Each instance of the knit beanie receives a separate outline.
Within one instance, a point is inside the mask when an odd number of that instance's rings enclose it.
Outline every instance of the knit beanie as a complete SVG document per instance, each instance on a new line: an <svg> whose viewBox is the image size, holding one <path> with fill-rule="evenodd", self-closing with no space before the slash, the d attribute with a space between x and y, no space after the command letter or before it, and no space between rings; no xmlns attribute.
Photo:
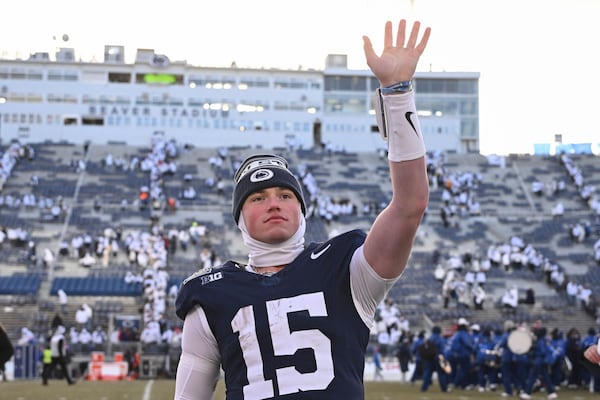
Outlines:
<svg viewBox="0 0 600 400"><path fill-rule="evenodd" d="M235 222L238 223L243 204L247 197L253 193L267 188L276 187L284 187L293 191L301 205L302 214L306 215L306 207L301 186L299 182L288 168L288 163L283 157L272 154L257 154L249 157L244 160L234 176L234 185L232 211Z"/></svg>

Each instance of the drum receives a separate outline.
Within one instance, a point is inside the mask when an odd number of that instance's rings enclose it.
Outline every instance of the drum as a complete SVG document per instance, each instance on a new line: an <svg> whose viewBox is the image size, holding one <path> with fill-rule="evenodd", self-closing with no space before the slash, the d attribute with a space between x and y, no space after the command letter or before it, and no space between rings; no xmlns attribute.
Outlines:
<svg viewBox="0 0 600 400"><path fill-rule="evenodd" d="M530 331L517 329L511 332L508 337L508 348L515 354L521 355L527 353L530 349L533 343L533 339Z"/></svg>

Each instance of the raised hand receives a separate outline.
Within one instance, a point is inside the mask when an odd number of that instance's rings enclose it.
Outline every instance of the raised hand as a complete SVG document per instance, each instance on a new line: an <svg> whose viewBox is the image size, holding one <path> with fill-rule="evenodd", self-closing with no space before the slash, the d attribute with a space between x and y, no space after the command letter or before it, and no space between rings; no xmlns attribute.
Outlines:
<svg viewBox="0 0 600 400"><path fill-rule="evenodd" d="M363 45L367 63L373 73L379 81L381 86L386 86L394 84L401 81L411 80L415 72L418 61L425 49L430 36L431 30L429 27L426 28L419 42L418 40L420 27L420 22L415 21L407 41L406 40L406 20L402 19L399 24L396 39L396 43L393 42L392 23L390 21L386 22L385 27L384 48L380 56L375 53L372 43L369 37L363 35Z"/></svg>

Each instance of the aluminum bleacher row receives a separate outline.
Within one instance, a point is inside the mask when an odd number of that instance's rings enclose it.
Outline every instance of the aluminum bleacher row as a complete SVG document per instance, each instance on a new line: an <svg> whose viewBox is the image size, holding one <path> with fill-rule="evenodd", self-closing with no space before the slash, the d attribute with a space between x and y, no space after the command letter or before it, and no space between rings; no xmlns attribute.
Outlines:
<svg viewBox="0 0 600 400"><path fill-rule="evenodd" d="M15 273L10 276L0 276L0 294L15 295L30 295L37 294L41 286L42 278L39 274Z"/></svg>
<svg viewBox="0 0 600 400"><path fill-rule="evenodd" d="M97 276L91 276L89 277L57 277L53 279L50 291L50 295L56 295L59 289L63 289L67 293L73 296L139 296L142 292L142 283L126 283L123 276L107 276L103 277Z"/></svg>
<svg viewBox="0 0 600 400"><path fill-rule="evenodd" d="M58 290L61 289L73 296L117 296L115 297L139 296L143 291L143 287L142 283L129 283L125 282L124 275L102 276L93 275L86 277L57 277L53 279L50 291L50 295L57 295ZM180 276L170 278L168 286L176 285L179 286L185 277Z"/></svg>
<svg viewBox="0 0 600 400"><path fill-rule="evenodd" d="M442 187L432 188L425 230L432 236L416 238L417 246L401 282L391 292L415 325L425 312L434 320L450 320L458 316L475 317L474 310L444 309L440 307L440 283L432 279L430 258L432 244L458 249L473 242L485 247L490 242L490 230L502 226L507 233L520 235L553 260L581 266L581 277L596 290L600 287L600 268L583 270L593 262L585 244L575 246L566 235L568 224L579 220L585 209L575 198L575 190L571 188L561 197L567 210L577 210L577 216L551 219L547 208L555 199L534 198L532 205L524 192L535 177L552 178L564 177L565 173L555 159L523 156L510 159L519 169L508 167L502 170L485 162L485 157L472 155L450 155L446 168L450 171L476 171L484 176L474 191L485 216L493 216L494 220L463 218L458 228L444 229L439 219ZM126 198L131 204L138 196L140 187L148 184L148 174L141 171L110 169L103 164L103 154L113 150L143 157L149 149L128 148L124 150L117 147L96 149L89 160L79 190L79 197L72 207L64 239L82 232L96 233L111 225L122 224L124 229L148 229L151 212L133 207L121 208L121 201ZM230 149L230 157L222 167L209 167L208 156L213 153L206 149L191 151L180 160L177 173L164 179L164 191L167 196L178 197L181 204L181 215L191 215L198 210L213 209L226 224L215 224L210 221L203 221L212 233L212 245L223 260L231 258L228 234L230 227L231 165L235 157L256 149ZM358 207L369 202L380 204L388 201L391 193L387 160L375 154L332 153L328 154L306 149L290 152L285 149L274 149L289 158L292 167L304 162L318 181L322 192L338 200L350 194ZM19 178L5 187L6 191L21 195L33 189L22 182L32 174L40 174L40 185L35 189L37 195L72 198L80 175L70 162L83 156L79 145L45 143L36 145L36 160L22 162L16 168ZM60 287L73 296L97 296L100 302L109 301L101 297L140 297L143 291L141 284L126 284L123 275L129 265L116 264L108 267L106 274L77 270L77 275L68 267L52 278L48 295L53 296ZM57 237L50 230L59 230L61 221L43 220L31 217L34 213L15 212L0 207L0 225L24 227L40 243L48 243ZM25 267L17 274L0 276L0 294L39 294L44 276ZM186 254L179 253L169 261L170 284L178 284L196 268L192 250ZM501 271L491 270L488 286L491 292L512 279L535 282L541 278L526 271L516 271L510 276L503 275ZM527 320L539 319L547 321L555 317L548 313L563 305L559 300L541 296L548 309L521 310L518 317ZM323 241L328 237L331 227L317 217L307 221L306 242ZM600 167L596 158L577 157L590 181L600 183ZM342 216L335 222L350 227L360 224L368 226L376 216L360 213L356 216ZM228 183L224 195L219 196L203 183L207 176L220 176ZM6 243L0 251L0 259L19 265L20 250ZM187 183L192 184L199 196L191 200L179 198L180 189ZM181 216L178 221L183 226L191 223L193 219ZM529 212L540 218L534 221L522 220ZM100 211L94 211L92 205L95 199L99 199ZM509 234L495 238L495 242L509 240ZM183 180L186 174L192 175L191 180Z"/></svg>

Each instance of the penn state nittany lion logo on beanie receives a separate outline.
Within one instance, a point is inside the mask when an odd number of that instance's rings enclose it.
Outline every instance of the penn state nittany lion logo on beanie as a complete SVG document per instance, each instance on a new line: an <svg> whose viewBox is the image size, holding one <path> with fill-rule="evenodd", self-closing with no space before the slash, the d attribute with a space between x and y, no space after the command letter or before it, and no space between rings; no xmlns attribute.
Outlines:
<svg viewBox="0 0 600 400"><path fill-rule="evenodd" d="M233 207L232 211L235 222L238 223L242 207L244 202L249 195L260 190L272 187L284 187L292 190L298 199L301 205L302 213L306 215L306 208L301 186L299 182L288 168L288 163L283 157L272 154L259 154L248 157L244 160L234 176L235 187L233 194Z"/></svg>

